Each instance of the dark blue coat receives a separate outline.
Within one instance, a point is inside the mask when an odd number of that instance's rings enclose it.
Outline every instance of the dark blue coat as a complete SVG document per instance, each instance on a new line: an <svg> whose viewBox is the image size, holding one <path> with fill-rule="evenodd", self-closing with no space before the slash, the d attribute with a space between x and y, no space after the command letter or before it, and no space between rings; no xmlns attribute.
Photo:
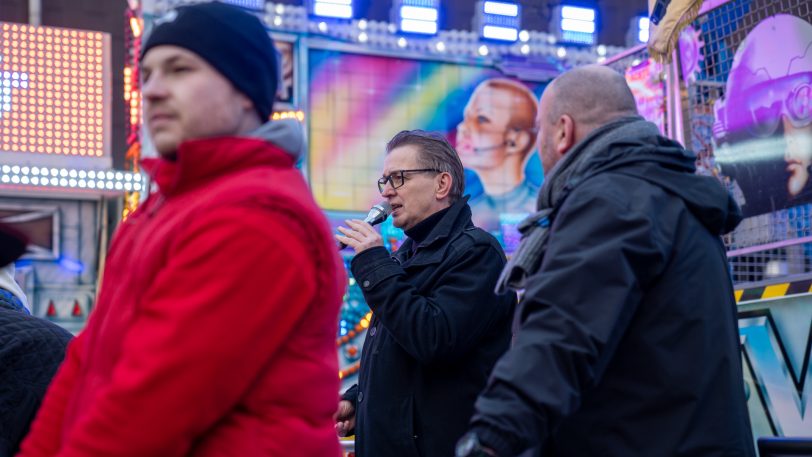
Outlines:
<svg viewBox="0 0 812 457"><path fill-rule="evenodd" d="M28 431L50 382L64 357L66 347L72 336L64 329L46 320L28 315L20 311L18 305L12 303L3 296L0 296L0 457L9 457L15 455L20 443Z"/></svg>
<svg viewBox="0 0 812 457"><path fill-rule="evenodd" d="M467 199L462 199L451 207L423 241L416 246L413 239L407 239L392 257L384 247L369 249L356 256L351 264L352 271L374 313L363 348L358 384L349 390L344 397L356 403L356 456L361 457L447 457L452 456L455 442L465 431L477 395L484 386L496 360L508 348L511 337L510 324L516 301L514 293L498 296L493 292L496 280L505 262L505 256L499 244L491 235L473 226Z"/></svg>

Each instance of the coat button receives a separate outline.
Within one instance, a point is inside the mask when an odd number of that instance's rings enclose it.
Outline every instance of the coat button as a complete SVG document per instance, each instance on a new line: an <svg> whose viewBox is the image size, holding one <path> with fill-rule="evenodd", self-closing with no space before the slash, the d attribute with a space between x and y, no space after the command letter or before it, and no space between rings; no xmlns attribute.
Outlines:
<svg viewBox="0 0 812 457"><path fill-rule="evenodd" d="M374 326L370 328L369 332L370 336L375 336L376 332L376 326Z"/></svg>
<svg viewBox="0 0 812 457"><path fill-rule="evenodd" d="M364 288L368 288L370 286L370 282L369 280L365 280L362 284L362 285Z"/></svg>
<svg viewBox="0 0 812 457"><path fill-rule="evenodd" d="M363 400L364 396L363 392L359 392L358 398L358 402L361 403Z"/></svg>

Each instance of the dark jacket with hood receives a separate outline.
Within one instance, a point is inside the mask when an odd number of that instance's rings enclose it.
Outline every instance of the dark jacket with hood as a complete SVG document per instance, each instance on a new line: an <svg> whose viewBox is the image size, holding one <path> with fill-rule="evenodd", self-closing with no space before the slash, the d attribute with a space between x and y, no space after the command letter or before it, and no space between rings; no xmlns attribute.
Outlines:
<svg viewBox="0 0 812 457"><path fill-rule="evenodd" d="M374 313L364 344L358 383L343 396L356 404L356 456L361 457L447 457L453 455L454 443L466 430L476 397L484 386L496 361L508 348L511 336L510 323L516 300L515 294L496 295L492 290L505 261L504 253L495 238L472 224L470 208L465 197L452 205L419 243L409 237L392 256L383 246L361 252L353 260L351 268L368 304Z"/></svg>
<svg viewBox="0 0 812 457"><path fill-rule="evenodd" d="M477 401L473 429L485 445L497 450L500 457L515 456L529 447L540 447L544 456L753 456L753 443L744 393L735 302L724 247L718 235L732 230L741 219L739 209L716 180L694 175L694 157L677 143L656 135L634 135L610 143L586 163L586 173L564 185L565 196L554 211L546 251L537 272L531 276L517 313L519 328L513 348L497 363L489 384Z"/></svg>
<svg viewBox="0 0 812 457"><path fill-rule="evenodd" d="M64 357L66 348L72 336L69 332L51 322L27 314L18 299L4 289L0 289L0 457L9 457L15 455L20 443L27 433L44 396L47 388Z"/></svg>

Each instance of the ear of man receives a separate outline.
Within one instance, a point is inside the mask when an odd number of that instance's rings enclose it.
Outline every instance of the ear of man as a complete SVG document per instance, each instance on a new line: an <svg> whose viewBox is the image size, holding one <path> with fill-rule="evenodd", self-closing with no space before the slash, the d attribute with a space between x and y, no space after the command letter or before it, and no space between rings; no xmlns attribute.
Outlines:
<svg viewBox="0 0 812 457"><path fill-rule="evenodd" d="M505 137L505 149L508 155L525 154L531 150L535 140L531 133L525 130L512 129L508 131Z"/></svg>
<svg viewBox="0 0 812 457"><path fill-rule="evenodd" d="M450 173L446 172L443 172L438 175L438 179L435 182L435 194L437 199L441 200L449 196L452 188L453 183L453 179Z"/></svg>

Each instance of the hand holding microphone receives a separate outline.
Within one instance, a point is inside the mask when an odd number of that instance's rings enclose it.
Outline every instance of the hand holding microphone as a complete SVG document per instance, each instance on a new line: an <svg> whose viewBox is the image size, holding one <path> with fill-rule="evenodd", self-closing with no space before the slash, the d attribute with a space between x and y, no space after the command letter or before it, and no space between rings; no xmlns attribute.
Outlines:
<svg viewBox="0 0 812 457"><path fill-rule="evenodd" d="M378 224L386 220L392 210L391 206L388 202L384 201L372 207L364 220L345 220L346 224L350 228L340 227L337 228L342 235L335 234L335 238L339 243L339 250L349 246L355 250L356 254L375 246L383 246L383 241L381 235L371 227Z"/></svg>

